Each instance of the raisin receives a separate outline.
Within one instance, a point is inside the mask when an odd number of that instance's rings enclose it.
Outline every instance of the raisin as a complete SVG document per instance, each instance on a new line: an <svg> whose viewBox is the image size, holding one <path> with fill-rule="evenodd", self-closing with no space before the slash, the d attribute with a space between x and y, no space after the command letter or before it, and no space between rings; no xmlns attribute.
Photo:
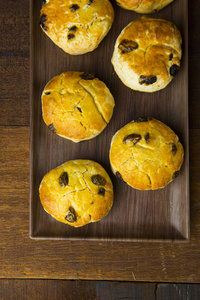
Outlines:
<svg viewBox="0 0 200 300"><path fill-rule="evenodd" d="M174 179L179 176L180 171L179 173L179 171L175 171L173 175L173 179Z"/></svg>
<svg viewBox="0 0 200 300"><path fill-rule="evenodd" d="M50 95L52 93L48 91L44 93L46 94L44 95Z"/></svg>
<svg viewBox="0 0 200 300"><path fill-rule="evenodd" d="M71 26L73 27L69 28L69 31L72 32L76 32L77 31L77 27L75 26Z"/></svg>
<svg viewBox="0 0 200 300"><path fill-rule="evenodd" d="M56 130L53 124L51 124L47 127L54 133L56 133Z"/></svg>
<svg viewBox="0 0 200 300"><path fill-rule="evenodd" d="M149 142L149 134L148 132L145 136L145 140L148 145Z"/></svg>
<svg viewBox="0 0 200 300"><path fill-rule="evenodd" d="M130 52L132 52L132 51L137 49L138 48L138 44L134 41L129 40L125 39L119 44L118 48L122 51L122 54Z"/></svg>
<svg viewBox="0 0 200 300"><path fill-rule="evenodd" d="M171 76L175 76L178 72L180 67L177 65L175 64L171 66L169 71Z"/></svg>
<svg viewBox="0 0 200 300"><path fill-rule="evenodd" d="M106 179L102 176L98 174L95 174L97 175L93 175L91 178L91 180L95 185L99 185L104 186L106 183Z"/></svg>
<svg viewBox="0 0 200 300"><path fill-rule="evenodd" d="M174 155L176 154L177 150L177 148L175 144L173 142L172 147L172 149L171 150Z"/></svg>
<svg viewBox="0 0 200 300"><path fill-rule="evenodd" d="M70 40L74 38L76 36L73 34L68 34L67 38L69 39L67 40Z"/></svg>
<svg viewBox="0 0 200 300"><path fill-rule="evenodd" d="M122 181L123 181L123 179L120 173L117 171L115 174L118 179Z"/></svg>
<svg viewBox="0 0 200 300"><path fill-rule="evenodd" d="M148 117L139 117L139 118L134 120L134 122L140 123L141 122L148 122L148 121L153 119L149 117Z"/></svg>
<svg viewBox="0 0 200 300"><path fill-rule="evenodd" d="M77 221L76 213L74 208L71 206L70 205L69 210L65 218L68 222L72 223Z"/></svg>
<svg viewBox="0 0 200 300"><path fill-rule="evenodd" d="M169 60L170 62L173 58L173 56L172 52L169 56Z"/></svg>
<svg viewBox="0 0 200 300"><path fill-rule="evenodd" d="M39 23L43 29L47 31L48 29L48 27L44 24L47 20L47 19L46 15L43 14L40 18L40 22Z"/></svg>
<svg viewBox="0 0 200 300"><path fill-rule="evenodd" d="M89 8L94 1L95 0L88 0L88 2L86 6L86 8Z"/></svg>
<svg viewBox="0 0 200 300"><path fill-rule="evenodd" d="M105 189L103 188L99 188L98 193L100 195L105 196Z"/></svg>
<svg viewBox="0 0 200 300"><path fill-rule="evenodd" d="M79 9L79 5L75 4L71 5L70 8L71 12L77 12L75 11Z"/></svg>
<svg viewBox="0 0 200 300"><path fill-rule="evenodd" d="M124 136L123 143L127 144L125 143L132 142L133 140L134 145L138 143L141 139L141 135L137 134L131 134L129 135L125 137Z"/></svg>
<svg viewBox="0 0 200 300"><path fill-rule="evenodd" d="M77 108L82 114L82 109L81 108L77 106Z"/></svg>
<svg viewBox="0 0 200 300"><path fill-rule="evenodd" d="M91 73L87 72L85 72L81 74L80 77L85 80L91 80L95 78L95 75Z"/></svg>
<svg viewBox="0 0 200 300"><path fill-rule="evenodd" d="M148 76L141 75L139 79L139 83L142 85L143 84L150 85L156 82L157 81L157 77L152 75Z"/></svg>
<svg viewBox="0 0 200 300"><path fill-rule="evenodd" d="M60 176L59 178L59 182L60 186L64 186L68 185L68 180L69 182L68 177L68 173L67 172L63 172Z"/></svg>

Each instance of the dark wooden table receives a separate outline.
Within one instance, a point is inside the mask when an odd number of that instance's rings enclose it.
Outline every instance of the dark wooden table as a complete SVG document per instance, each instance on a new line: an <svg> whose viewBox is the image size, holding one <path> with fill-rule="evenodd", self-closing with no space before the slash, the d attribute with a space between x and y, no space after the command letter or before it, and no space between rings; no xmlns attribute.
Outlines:
<svg viewBox="0 0 200 300"><path fill-rule="evenodd" d="M195 1L189 1L189 104L190 138L190 241L186 243L137 243L70 241L38 241L29 239L29 93L29 0L18 1L8 0L0 0L0 107L0 221L0 299L150 299L200 299L200 289L198 283L200 283L200 171L200 119L199 115L200 107L199 97L200 93L199 75L200 65L200 53L199 24L200 8Z"/></svg>

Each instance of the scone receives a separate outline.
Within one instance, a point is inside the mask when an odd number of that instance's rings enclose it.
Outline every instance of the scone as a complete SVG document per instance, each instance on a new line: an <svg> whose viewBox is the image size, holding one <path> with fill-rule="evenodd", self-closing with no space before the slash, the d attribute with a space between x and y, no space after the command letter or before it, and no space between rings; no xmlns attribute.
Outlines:
<svg viewBox="0 0 200 300"><path fill-rule="evenodd" d="M142 0L144 1L138 0L117 0L117 4L123 8L128 10L132 10L138 13L144 14L155 13L159 11L172 2L174 1L172 0Z"/></svg>
<svg viewBox="0 0 200 300"><path fill-rule="evenodd" d="M114 19L114 10L109 0L48 0L44 1L40 13L40 25L43 30L55 44L66 52L72 55L78 55L93 51L107 34L111 27Z"/></svg>
<svg viewBox="0 0 200 300"><path fill-rule="evenodd" d="M61 222L66 223L74 227L79 227L89 223L98 221L108 214L113 204L113 185L105 169L99 163L89 160L73 160L67 162L60 166L52 170L47 174L44 177L40 185L39 192L41 203L46 212L53 216L52 217Z"/></svg>
<svg viewBox="0 0 200 300"><path fill-rule="evenodd" d="M184 150L177 136L169 127L157 120L152 118L140 118L133 121L121 128L112 138L110 152L110 161L113 173L120 179L123 180L133 188L141 190L159 189L164 187L176 177L178 176L183 160Z"/></svg>
<svg viewBox="0 0 200 300"><path fill-rule="evenodd" d="M68 71L55 77L46 85L42 94L42 108L44 121L49 128L51 130L55 133L74 142L78 142L90 139L100 134L107 125L111 118L113 113L113 109L115 104L114 99L109 90L103 82L93 76L95 75L85 72L76 72Z"/></svg>
<svg viewBox="0 0 200 300"><path fill-rule="evenodd" d="M117 39L112 59L112 63L117 74L123 83L131 89L146 92L154 92L162 89L166 87L177 73L180 67L180 62L182 54L181 46L182 42L181 34L175 25L165 20L159 19L155 19L143 16L139 19L132 22L123 30Z"/></svg>

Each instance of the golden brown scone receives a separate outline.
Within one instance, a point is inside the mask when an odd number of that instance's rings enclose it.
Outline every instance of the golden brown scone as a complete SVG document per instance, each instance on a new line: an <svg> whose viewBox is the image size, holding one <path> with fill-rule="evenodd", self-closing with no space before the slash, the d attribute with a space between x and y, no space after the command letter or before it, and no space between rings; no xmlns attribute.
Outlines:
<svg viewBox="0 0 200 300"><path fill-rule="evenodd" d="M132 10L138 13L147 14L151 13L155 13L159 11L172 2L174 1L172 0L116 0L118 5L125 9L130 10Z"/></svg>
<svg viewBox="0 0 200 300"><path fill-rule="evenodd" d="M114 19L114 10L109 0L46 0L41 8L40 17L40 25L43 30L55 44L71 55L78 55L93 51L107 34L111 27Z"/></svg>
<svg viewBox="0 0 200 300"><path fill-rule="evenodd" d="M68 71L55 77L46 85L42 94L42 101L43 119L47 126L55 133L74 142L78 142L90 139L100 134L107 125L111 118L113 113L113 109L115 104L114 99L109 90L103 82L93 76L95 75L85 72L76 72Z"/></svg>
<svg viewBox="0 0 200 300"><path fill-rule="evenodd" d="M89 223L98 221L108 214L113 204L113 185L105 169L99 163L89 160L71 160L52 170L44 176L39 189L40 199L44 209L48 213L57 220L75 227L79 227Z"/></svg>
<svg viewBox="0 0 200 300"><path fill-rule="evenodd" d="M177 73L179 69L182 52L181 47L182 41L181 34L174 24L165 20L159 19L154 19L144 16L139 19L132 22L123 30L117 39L112 59L112 63L117 74L125 85L134 90L145 92L154 92L162 89L166 87Z"/></svg>
<svg viewBox="0 0 200 300"><path fill-rule="evenodd" d="M157 120L152 118L140 118L129 123L119 130L112 138L110 152L110 161L113 172L117 177L123 180L132 187L141 190L153 190L165 187L168 183L178 176L183 160L184 150L177 136L169 127Z"/></svg>

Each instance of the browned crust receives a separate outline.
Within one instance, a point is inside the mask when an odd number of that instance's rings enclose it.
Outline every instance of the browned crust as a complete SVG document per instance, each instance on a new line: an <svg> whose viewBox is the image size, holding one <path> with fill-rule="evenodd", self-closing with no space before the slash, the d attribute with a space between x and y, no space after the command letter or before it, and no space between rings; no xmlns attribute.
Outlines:
<svg viewBox="0 0 200 300"><path fill-rule="evenodd" d="M87 160L75 160L73 161L69 161L58 167L52 170L47 174L44 177L40 185L39 192L41 202L46 212L59 221L70 225L74 227L79 227L89 223L98 221L108 214L113 204L113 188L112 183L106 171L96 162ZM106 183L102 185L94 184L91 180L92 175L99 174L105 178ZM63 172L67 172L68 176L68 185L60 185L59 178ZM74 213L74 222L69 222L66 218L70 211ZM103 192L99 192L99 189L104 189Z"/></svg>
<svg viewBox="0 0 200 300"><path fill-rule="evenodd" d="M172 2L174 1L172 0L117 0L117 4L123 8L126 9L136 11L137 13L141 13L145 14L154 13L159 11Z"/></svg>
<svg viewBox="0 0 200 300"><path fill-rule="evenodd" d="M175 75L175 71L172 75L171 67L176 66L177 70L180 66L180 62L182 54L182 48L181 50L182 41L181 34L175 25L168 21L161 19L155 19L144 16L130 23L120 34L116 42L112 60L112 62L116 72L125 85L133 89L141 91L152 92L162 89L172 80ZM148 77L151 76L155 78L155 80L153 84L148 85L144 83L141 84L141 77ZM123 44L134 43L137 46L123 50Z"/></svg>
<svg viewBox="0 0 200 300"><path fill-rule="evenodd" d="M114 11L111 3L107 0L98 0L90 1L88 0L78 1L73 4L70 0L51 0L42 6L40 14L41 19L40 24L43 30L55 44L71 55L77 55L86 53L94 50L109 31L114 19Z"/></svg>
<svg viewBox="0 0 200 300"><path fill-rule="evenodd" d="M90 139L100 134L112 117L114 105L115 105L114 99L109 90L103 82L96 78L90 80L82 79L82 77L85 79L84 72L74 72L70 71L61 74L55 77L46 85L42 95L42 103L43 117L44 121L49 128L57 134L65 138L73 140L75 142Z"/></svg>
<svg viewBox="0 0 200 300"><path fill-rule="evenodd" d="M110 161L112 169L115 174L119 172L123 180L134 188L142 190L157 189L164 187L178 175L177 171L179 171L182 165L184 152L183 148L176 134L166 125L155 119L151 119L145 122L131 122L119 130L114 136L111 143L110 154ZM136 142L127 139L127 137L134 134L140 135L140 140Z"/></svg>

